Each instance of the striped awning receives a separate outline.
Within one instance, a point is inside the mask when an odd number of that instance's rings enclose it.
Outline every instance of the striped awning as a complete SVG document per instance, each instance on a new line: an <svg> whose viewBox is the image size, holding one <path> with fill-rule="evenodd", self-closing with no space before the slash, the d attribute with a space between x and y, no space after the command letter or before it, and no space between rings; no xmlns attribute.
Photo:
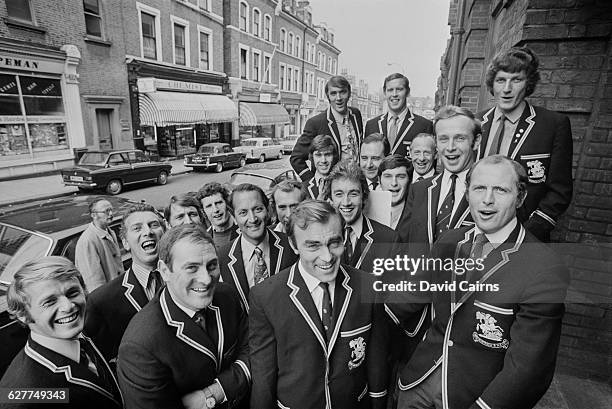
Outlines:
<svg viewBox="0 0 612 409"><path fill-rule="evenodd" d="M188 124L230 122L238 119L238 113L235 104L228 97L221 95L200 94L173 92L158 91L149 93L139 93L140 121L142 125L157 126L179 125Z"/></svg>
<svg viewBox="0 0 612 409"><path fill-rule="evenodd" d="M240 102L240 125L243 126L269 125L274 124L282 124L289 123L290 119L289 115L284 107L277 104L254 103Z"/></svg>

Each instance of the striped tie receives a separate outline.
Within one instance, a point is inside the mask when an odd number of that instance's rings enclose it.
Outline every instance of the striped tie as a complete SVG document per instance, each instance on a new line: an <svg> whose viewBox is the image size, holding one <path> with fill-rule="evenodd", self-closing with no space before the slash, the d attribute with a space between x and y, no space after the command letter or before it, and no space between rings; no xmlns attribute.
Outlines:
<svg viewBox="0 0 612 409"><path fill-rule="evenodd" d="M456 182L457 178L457 174L451 174L450 177L451 181L451 185L449 191L444 200L437 215L436 219L436 223L435 240L445 231L449 229L454 203Z"/></svg>

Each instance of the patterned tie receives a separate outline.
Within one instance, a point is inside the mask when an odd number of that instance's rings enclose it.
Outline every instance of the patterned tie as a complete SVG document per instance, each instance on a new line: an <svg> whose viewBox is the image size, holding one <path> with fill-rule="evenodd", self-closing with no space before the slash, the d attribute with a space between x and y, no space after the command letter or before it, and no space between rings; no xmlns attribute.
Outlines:
<svg viewBox="0 0 612 409"><path fill-rule="evenodd" d="M332 316L333 312L332 307L332 303L329 288L329 284L324 282L320 282L319 286L323 289L322 316L321 315L322 322L325 332L326 339L328 343L331 338L333 328L332 325Z"/></svg>
<svg viewBox="0 0 612 409"><path fill-rule="evenodd" d="M456 182L457 178L457 174L450 174L451 184L449 191L444 200L441 206L436 218L436 226L435 237L436 239L445 231L449 229L450 221L453 209L454 203Z"/></svg>
<svg viewBox="0 0 612 409"><path fill-rule="evenodd" d="M265 279L269 277L269 273L264 257L263 251L259 247L255 247L254 252L256 258L256 262L254 274L254 285L261 283Z"/></svg>
<svg viewBox="0 0 612 409"><path fill-rule="evenodd" d="M388 138L391 147L393 147L396 139L397 137L397 123L398 117L394 116L390 116L390 122Z"/></svg>
<svg viewBox="0 0 612 409"><path fill-rule="evenodd" d="M147 287L151 289L154 295L155 294L162 288L164 282L159 271L158 270L154 270L150 272L148 280Z"/></svg>
<svg viewBox="0 0 612 409"><path fill-rule="evenodd" d="M490 147L489 153L490 154L486 156L494 155L500 153L500 151L504 137L505 125L506 116L503 113L499 118L499 124L495 135Z"/></svg>
<svg viewBox="0 0 612 409"><path fill-rule="evenodd" d="M355 143L355 139L352 133L350 122L348 121L348 117L344 116L342 123L344 130L345 128L345 133L347 141L347 146L343 149L343 153L347 154L346 158L353 159L357 158L356 152L357 152Z"/></svg>
<svg viewBox="0 0 612 409"><path fill-rule="evenodd" d="M349 265L350 265L351 260L353 255L353 249L351 240L350 236L351 236L352 229L350 226L346 226L345 229L345 239L344 244L343 263Z"/></svg>

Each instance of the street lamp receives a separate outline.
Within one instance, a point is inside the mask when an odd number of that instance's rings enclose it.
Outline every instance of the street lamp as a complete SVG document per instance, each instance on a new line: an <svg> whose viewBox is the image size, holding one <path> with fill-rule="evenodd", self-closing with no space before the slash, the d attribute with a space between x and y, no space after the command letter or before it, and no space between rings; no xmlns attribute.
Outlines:
<svg viewBox="0 0 612 409"><path fill-rule="evenodd" d="M387 65L388 67L396 65L397 66L400 68L400 72L405 75L407 71L402 64L395 62L387 62Z"/></svg>

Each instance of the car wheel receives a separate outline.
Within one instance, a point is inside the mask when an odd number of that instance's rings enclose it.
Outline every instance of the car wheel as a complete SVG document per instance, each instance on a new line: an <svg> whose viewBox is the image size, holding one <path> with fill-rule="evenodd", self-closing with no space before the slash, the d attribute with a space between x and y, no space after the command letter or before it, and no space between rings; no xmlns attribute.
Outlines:
<svg viewBox="0 0 612 409"><path fill-rule="evenodd" d="M216 164L215 170L218 174L219 173L223 171L223 163L220 162Z"/></svg>
<svg viewBox="0 0 612 409"><path fill-rule="evenodd" d="M277 159L282 159L283 155L283 152L281 151L279 151L279 153L277 157Z"/></svg>
<svg viewBox="0 0 612 409"><path fill-rule="evenodd" d="M244 167L246 164L246 160L243 156L240 160L239 165L240 167Z"/></svg>
<svg viewBox="0 0 612 409"><path fill-rule="evenodd" d="M167 183L168 179L168 175L166 171L161 171L158 176L157 180L157 184L161 185L165 185Z"/></svg>
<svg viewBox="0 0 612 409"><path fill-rule="evenodd" d="M106 187L106 191L108 194L115 195L121 193L122 189L122 183L121 181L117 179L113 179L108 183Z"/></svg>
<svg viewBox="0 0 612 409"><path fill-rule="evenodd" d="M265 155L263 154L261 154L259 158L259 162L261 163L265 162Z"/></svg>

